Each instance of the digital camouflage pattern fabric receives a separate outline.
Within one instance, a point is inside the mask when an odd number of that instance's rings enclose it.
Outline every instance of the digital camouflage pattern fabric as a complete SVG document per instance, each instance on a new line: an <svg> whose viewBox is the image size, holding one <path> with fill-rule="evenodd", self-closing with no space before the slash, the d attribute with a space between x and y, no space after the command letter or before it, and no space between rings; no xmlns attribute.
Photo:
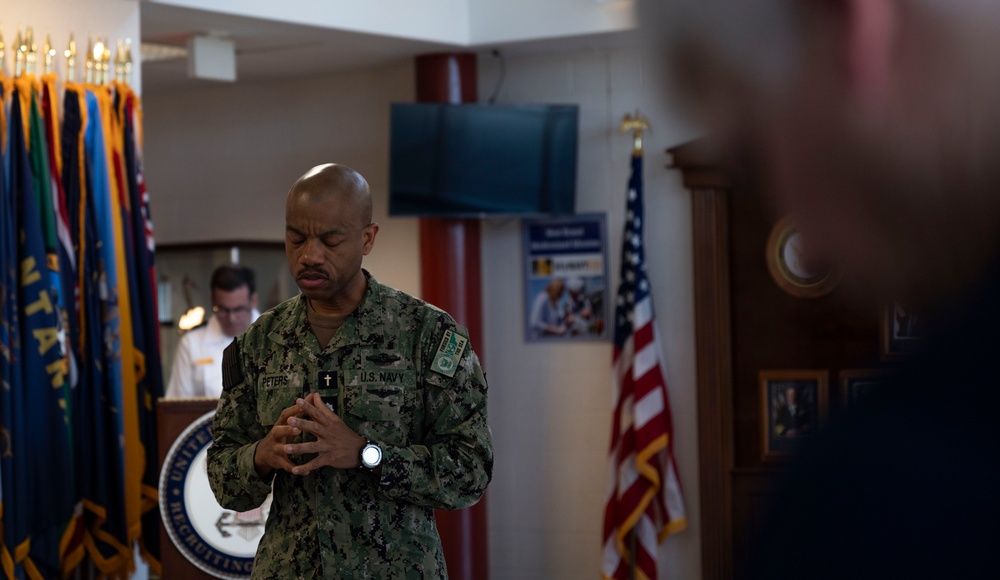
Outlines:
<svg viewBox="0 0 1000 580"><path fill-rule="evenodd" d="M324 467L304 477L275 471L273 504L254 564L253 578L445 578L447 573L432 510L466 508L480 499L492 476L493 448L487 420L487 383L473 348L463 345L469 334L446 313L404 293L378 283L366 272L369 287L362 303L323 350L308 327L305 298L299 295L264 313L246 333L235 340L224 357L225 386L212 427L214 442L208 453L208 472L213 491L224 508L243 511L258 507L271 490L271 482L261 481L252 463L257 442L266 435L282 411L310 392L319 391L324 401L356 432L381 445L383 454L381 478L362 468L343 470ZM456 369L435 369L444 337L448 344L463 344ZM305 464L311 456L292 457L294 463Z"/></svg>

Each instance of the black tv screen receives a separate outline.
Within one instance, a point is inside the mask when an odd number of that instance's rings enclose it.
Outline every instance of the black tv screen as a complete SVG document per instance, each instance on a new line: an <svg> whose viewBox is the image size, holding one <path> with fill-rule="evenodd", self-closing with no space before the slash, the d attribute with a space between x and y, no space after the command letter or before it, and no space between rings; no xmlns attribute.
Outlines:
<svg viewBox="0 0 1000 580"><path fill-rule="evenodd" d="M573 214L575 207L575 196L578 138L578 107L574 105L494 105L394 104L392 108L391 133L389 213L396 216L478 216L495 214L542 215Z"/></svg>

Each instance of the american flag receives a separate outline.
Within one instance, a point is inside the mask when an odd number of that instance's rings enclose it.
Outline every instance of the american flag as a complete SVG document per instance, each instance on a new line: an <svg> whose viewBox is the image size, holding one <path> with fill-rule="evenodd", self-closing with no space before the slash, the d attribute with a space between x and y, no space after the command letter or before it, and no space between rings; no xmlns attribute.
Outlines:
<svg viewBox="0 0 1000 580"><path fill-rule="evenodd" d="M625 580L632 577L642 580L655 580L657 576L657 546L667 536L686 527L685 511L673 451L671 412L661 362L661 349L655 325L652 298L644 260L643 231L642 157L634 154L629 189L615 321L613 362L616 392L609 460L608 492L604 518L602 575L604 579ZM634 543L628 535L635 531Z"/></svg>

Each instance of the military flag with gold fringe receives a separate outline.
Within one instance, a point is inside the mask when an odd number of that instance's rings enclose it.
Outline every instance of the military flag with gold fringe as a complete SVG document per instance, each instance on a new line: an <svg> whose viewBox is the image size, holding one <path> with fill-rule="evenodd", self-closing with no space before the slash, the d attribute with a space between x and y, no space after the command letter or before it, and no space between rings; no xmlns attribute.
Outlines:
<svg viewBox="0 0 1000 580"><path fill-rule="evenodd" d="M139 435L144 457L157 457L157 434L154 401L163 394L162 375L159 358L148 354L159 351L159 338L155 287L154 244L148 200L145 190L137 137L139 108L138 98L132 90L124 84L116 83L117 113L121 139L121 164L124 170L121 187L127 251L128 262L135 265L130 280L134 346L136 363L137 411ZM143 466L141 480L141 503L142 535L139 546L153 569L159 569L159 530L157 505L158 475L157 463L148 461Z"/></svg>
<svg viewBox="0 0 1000 580"><path fill-rule="evenodd" d="M16 80L11 100L8 146L9 191L16 207L13 228L16 233L17 291L15 319L19 355L14 363L19 369L16 382L11 384L9 396L4 397L3 428L9 445L2 455L4 549L0 555L5 573L10 577L47 578L61 575L63 538L72 520L74 498L72 476L72 450L70 446L68 392L65 380L66 360L60 344L59 281L47 256L45 186L48 181L47 156L34 79L26 76ZM44 183L39 187L39 174Z"/></svg>
<svg viewBox="0 0 1000 580"><path fill-rule="evenodd" d="M0 137L0 418L0 567L8 578L67 578L88 561L100 577L125 577L135 569L134 550L137 546L153 570L159 572L155 404L162 391L159 334L155 296L155 265L152 227L141 162L141 105L137 93L121 82L99 85L67 83L61 100L57 76L49 73L40 78L25 74L14 80L0 75Z"/></svg>

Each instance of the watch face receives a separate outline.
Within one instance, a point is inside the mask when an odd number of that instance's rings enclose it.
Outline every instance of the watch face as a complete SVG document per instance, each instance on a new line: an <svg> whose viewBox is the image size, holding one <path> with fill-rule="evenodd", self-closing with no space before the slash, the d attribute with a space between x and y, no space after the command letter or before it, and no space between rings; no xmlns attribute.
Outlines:
<svg viewBox="0 0 1000 580"><path fill-rule="evenodd" d="M380 462L382 454L380 448L373 444L369 444L362 450L361 457L364 466L373 467L377 466Z"/></svg>

